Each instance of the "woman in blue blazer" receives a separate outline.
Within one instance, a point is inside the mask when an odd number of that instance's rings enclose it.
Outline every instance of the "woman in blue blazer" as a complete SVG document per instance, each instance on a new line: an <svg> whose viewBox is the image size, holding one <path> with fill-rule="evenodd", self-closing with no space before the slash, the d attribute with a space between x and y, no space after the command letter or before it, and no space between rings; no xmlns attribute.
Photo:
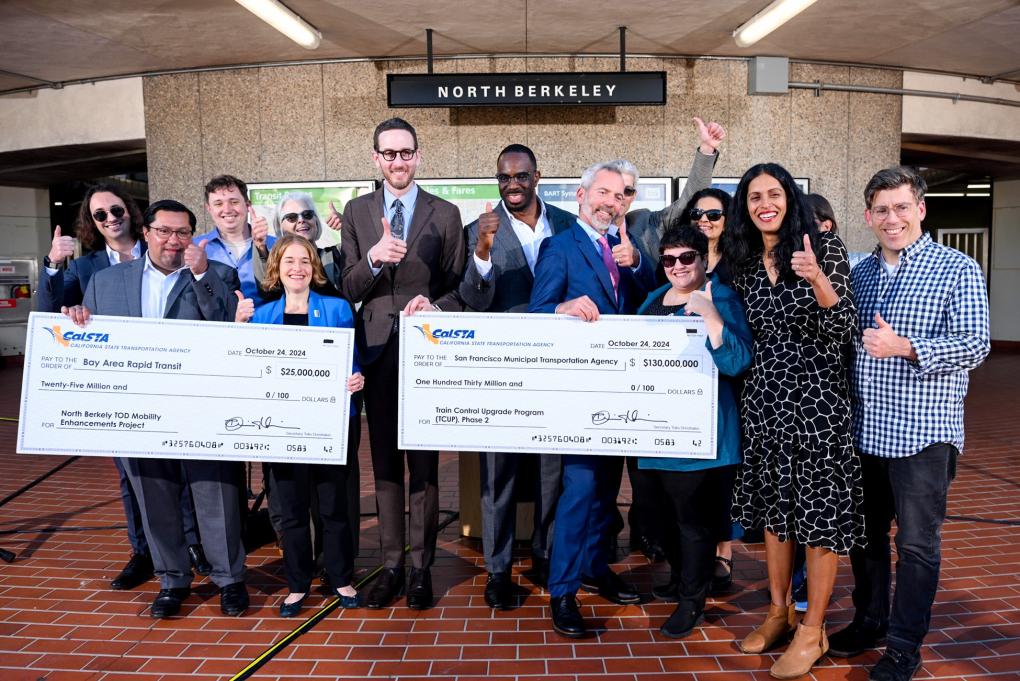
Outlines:
<svg viewBox="0 0 1020 681"><path fill-rule="evenodd" d="M686 225L666 232L661 241L662 264L669 283L652 292L637 314L668 315L697 315L704 318L707 335L706 344L719 372L717 438L717 457L712 460L673 458L639 458L639 468L654 470L663 512L660 537L671 568L670 585L653 590L674 593L679 606L659 630L669 638L685 637L702 621L705 602L712 580L717 541L728 535L730 523L729 494L741 457L741 432L734 380L750 366L753 338L740 300L735 292L717 280L707 280L708 238L697 227Z"/></svg>
<svg viewBox="0 0 1020 681"><path fill-rule="evenodd" d="M347 496L347 479L354 465L271 463L270 467L275 493L278 497L282 513L284 563L290 593L279 607L281 617L293 617L300 611L310 589L315 567L310 528L310 514L313 491L318 500L318 510L323 526L323 557L329 581L345 608L358 607L359 599L352 582L354 568L353 535L357 530L359 518L349 518ZM322 286L326 279L322 264L312 243L300 236L289 234L276 241L269 255L264 283L267 288L282 288L283 296L256 309L251 299L242 300L238 306L237 321L251 320L255 323L352 328L355 321L349 304L343 299L322 296L310 290L312 286ZM360 414L352 403L347 456L349 462L357 460L360 428L355 427ZM354 394L364 387L364 379L355 362L354 372L346 382L346 389Z"/></svg>

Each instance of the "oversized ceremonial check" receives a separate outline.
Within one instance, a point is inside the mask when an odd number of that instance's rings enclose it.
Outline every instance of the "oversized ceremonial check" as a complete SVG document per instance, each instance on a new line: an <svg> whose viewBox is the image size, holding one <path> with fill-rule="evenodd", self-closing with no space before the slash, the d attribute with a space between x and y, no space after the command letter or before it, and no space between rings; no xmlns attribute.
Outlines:
<svg viewBox="0 0 1020 681"><path fill-rule="evenodd" d="M701 318L645 316L604 316L592 323L561 315L430 313L401 317L399 430L398 439L400 448L671 457L714 459L716 450L716 367L705 346L706 334Z"/></svg>
<svg viewBox="0 0 1020 681"><path fill-rule="evenodd" d="M21 453L333 463L345 464L349 406L346 380L352 370L353 330L344 329L95 316L83 329L62 315L31 313L28 327L17 450Z"/></svg>

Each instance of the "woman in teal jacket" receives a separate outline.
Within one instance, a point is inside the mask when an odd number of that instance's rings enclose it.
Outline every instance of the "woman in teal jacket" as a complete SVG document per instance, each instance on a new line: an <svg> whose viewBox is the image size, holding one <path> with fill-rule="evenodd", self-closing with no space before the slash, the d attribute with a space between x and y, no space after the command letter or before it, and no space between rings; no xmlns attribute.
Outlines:
<svg viewBox="0 0 1020 681"><path fill-rule="evenodd" d="M703 619L704 606L713 575L716 543L727 534L729 526L729 493L741 456L737 382L733 380L747 369L751 362L753 337L737 293L717 280L709 280L706 275L708 244L706 236L695 227L687 225L665 232L660 247L662 264L669 283L652 292L637 314L664 315L697 315L704 318L707 334L706 344L719 372L717 455L713 460L675 458L640 458L638 467L657 471L655 478L664 511L660 535L671 569L671 590L674 585L679 605L660 630L667 637L680 638L689 634Z"/></svg>
<svg viewBox="0 0 1020 681"><path fill-rule="evenodd" d="M284 563L290 593L279 607L281 617L293 617L300 611L310 589L315 567L310 530L310 509L313 490L318 499L318 510L323 526L323 559L330 584L336 591L343 607L359 607L358 595L352 583L354 568L353 533L358 531L359 518L350 518L347 508L347 477L353 467L349 465L274 463L270 465L275 494L278 494L282 518ZM352 328L354 320L350 306L345 299L322 296L310 290L311 286L322 286L326 279L322 264L312 243L300 236L288 234L276 241L269 255L264 284L269 289L282 287L284 295L255 309L251 298L239 302L236 320L267 324ZM352 402L347 454L347 461L357 461L359 440L358 412ZM364 381L355 358L354 372L346 382L346 389L353 393L363 389Z"/></svg>

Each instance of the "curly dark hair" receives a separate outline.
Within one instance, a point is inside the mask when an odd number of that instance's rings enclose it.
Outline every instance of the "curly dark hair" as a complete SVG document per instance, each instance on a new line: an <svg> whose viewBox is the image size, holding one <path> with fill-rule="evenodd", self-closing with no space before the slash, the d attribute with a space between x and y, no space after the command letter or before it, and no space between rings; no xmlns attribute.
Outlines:
<svg viewBox="0 0 1020 681"><path fill-rule="evenodd" d="M137 204L122 186L110 183L101 183L91 187L83 197L75 222L74 229L77 237L86 251L95 251L105 247L105 239L96 226L90 206L91 200L95 194L104 192L114 194L125 205L130 223L130 232L135 241L141 241L143 237L143 221L142 214Z"/></svg>
<svg viewBox="0 0 1020 681"><path fill-rule="evenodd" d="M720 241L723 258L734 271L736 278L758 267L756 260L763 256L764 246L761 234L752 221L747 208L748 185L758 176L767 175L777 180L783 188L786 198L786 212L778 232L778 242L771 252L781 280L795 279L790 263L793 253L803 249L803 234L809 234L813 249L818 247L819 233L812 214L803 198L803 194L791 175L786 169L775 163L756 164L745 172L740 181L733 200L733 207Z"/></svg>
<svg viewBox="0 0 1020 681"><path fill-rule="evenodd" d="M684 247L693 249L701 256L706 256L708 251L708 239L698 228L691 225L684 225L679 227L674 227L666 231L663 236L660 243L660 255L668 248Z"/></svg>

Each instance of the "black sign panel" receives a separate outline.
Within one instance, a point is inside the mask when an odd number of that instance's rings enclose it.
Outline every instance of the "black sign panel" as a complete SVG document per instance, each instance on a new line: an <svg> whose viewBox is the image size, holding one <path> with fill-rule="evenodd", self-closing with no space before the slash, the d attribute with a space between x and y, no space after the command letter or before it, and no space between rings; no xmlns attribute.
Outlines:
<svg viewBox="0 0 1020 681"><path fill-rule="evenodd" d="M555 73L477 74L440 74L418 75L389 74L387 78L389 107L531 106L566 105L614 106L625 105L664 105L666 100L666 73L660 72L577 72Z"/></svg>

